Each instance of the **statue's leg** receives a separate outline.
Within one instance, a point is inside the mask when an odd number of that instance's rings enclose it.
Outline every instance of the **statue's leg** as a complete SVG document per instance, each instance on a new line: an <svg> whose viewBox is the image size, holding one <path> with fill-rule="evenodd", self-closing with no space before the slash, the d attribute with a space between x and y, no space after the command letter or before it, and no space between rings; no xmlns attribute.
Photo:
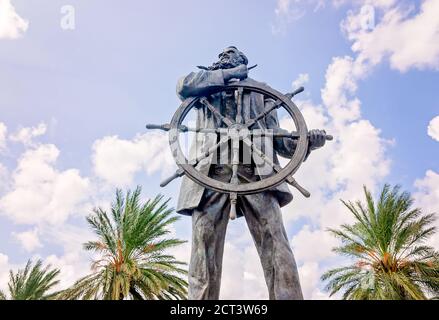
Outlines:
<svg viewBox="0 0 439 320"><path fill-rule="evenodd" d="M188 299L197 300L214 300L219 299L223 254L224 244L230 206L229 202L228 195L215 192L206 189L199 207L192 212L192 241L191 258L189 268L189 286Z"/></svg>
<svg viewBox="0 0 439 320"><path fill-rule="evenodd" d="M254 241L262 264L265 278L269 292L269 298L277 300L299 300L303 299L296 263L288 239L283 223L280 207L277 200L271 192L262 192L262 193L240 197L239 201L242 206L246 220Z"/></svg>

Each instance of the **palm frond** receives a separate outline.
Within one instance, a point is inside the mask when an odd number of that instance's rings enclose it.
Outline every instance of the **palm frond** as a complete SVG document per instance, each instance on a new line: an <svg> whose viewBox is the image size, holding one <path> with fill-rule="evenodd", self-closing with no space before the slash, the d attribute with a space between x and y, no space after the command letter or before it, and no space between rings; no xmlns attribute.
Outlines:
<svg viewBox="0 0 439 320"><path fill-rule="evenodd" d="M329 229L330 233L341 240L342 244L332 250L356 261L353 265L345 267L332 269L323 274L321 280L327 282L326 289L332 295L341 291L343 299L426 299L430 296L439 296L439 254L431 247L426 245L425 241L435 233L436 229L433 225L435 214L423 214L419 208L412 208L413 200L408 192L401 192L399 186L391 187L386 184L381 191L378 200L374 201L371 192L364 186L365 206L359 201L354 202L341 200L357 221L351 225L343 225L338 229Z"/></svg>
<svg viewBox="0 0 439 320"><path fill-rule="evenodd" d="M167 207L169 200L163 200L163 196L159 195L142 203L140 198L142 189L138 187L132 192L128 190L124 196L120 189L116 190L116 199L113 203L109 214L101 208L95 208L92 214L87 217L88 223L97 236L97 240L89 241L84 244L84 249L92 251L99 256L92 264L94 272L78 281L70 288L62 292L60 296L66 299L165 299L169 298L180 299L186 298L187 292L187 282L180 277L187 275L187 270L181 267L187 265L177 260L171 255L165 254L168 249L182 244L184 241L166 237L169 233L169 226L179 219L173 215L173 210Z"/></svg>

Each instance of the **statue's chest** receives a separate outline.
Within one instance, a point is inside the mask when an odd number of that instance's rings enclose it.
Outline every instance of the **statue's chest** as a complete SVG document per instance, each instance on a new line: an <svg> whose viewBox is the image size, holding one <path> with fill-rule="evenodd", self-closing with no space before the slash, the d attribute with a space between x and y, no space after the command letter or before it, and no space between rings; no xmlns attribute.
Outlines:
<svg viewBox="0 0 439 320"><path fill-rule="evenodd" d="M235 120L237 115L237 103L236 98L235 91L223 91L220 98L221 99L220 110L221 114L229 118L230 119Z"/></svg>

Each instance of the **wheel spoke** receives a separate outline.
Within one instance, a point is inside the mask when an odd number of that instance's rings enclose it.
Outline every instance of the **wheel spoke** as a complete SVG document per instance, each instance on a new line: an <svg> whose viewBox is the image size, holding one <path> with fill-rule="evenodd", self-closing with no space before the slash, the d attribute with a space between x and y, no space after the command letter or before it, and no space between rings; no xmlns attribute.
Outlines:
<svg viewBox="0 0 439 320"><path fill-rule="evenodd" d="M272 106L265 108L265 110L260 113L254 118L245 123L246 128L250 128L260 120L264 118L268 115L274 110L278 108L282 105L283 102L280 100L276 100L274 104Z"/></svg>
<svg viewBox="0 0 439 320"><path fill-rule="evenodd" d="M299 133L295 131L289 132L287 130L281 129L268 129L270 130L262 129L254 129L249 131L249 134L253 136L259 136L280 137L296 139L300 137Z"/></svg>
<svg viewBox="0 0 439 320"><path fill-rule="evenodd" d="M198 157L193 161L192 165L195 166L203 160L207 158L214 152L223 145L227 143L230 139L230 137L229 136L225 136L220 139L220 141L211 147L204 153Z"/></svg>
<svg viewBox="0 0 439 320"><path fill-rule="evenodd" d="M216 128L198 128L198 129L185 126L186 125L181 125L177 128L179 132L186 132L207 133L220 133L220 129ZM170 124L164 124L160 125L152 124L147 124L146 127L148 129L156 129L165 131L169 131L172 129Z"/></svg>
<svg viewBox="0 0 439 320"><path fill-rule="evenodd" d="M171 176L164 180L160 183L160 187L164 187L168 184L175 179L180 177L184 175L184 170L179 168L180 169L177 169L175 173Z"/></svg>
<svg viewBox="0 0 439 320"><path fill-rule="evenodd" d="M232 152L231 156L232 156L231 162L232 166L232 174L230 182L233 184L238 184L239 182L238 175L239 155L239 141L240 140L235 137L232 141Z"/></svg>
<svg viewBox="0 0 439 320"><path fill-rule="evenodd" d="M255 145L249 138L245 138L242 140L244 144L245 144L262 159L269 165L272 167L275 172L277 172L281 170L282 168L279 166L281 165L276 164L267 157L263 151L262 151L257 147Z"/></svg>
<svg viewBox="0 0 439 320"><path fill-rule="evenodd" d="M222 122L228 127L232 126L234 123L233 121L228 118L224 116L208 101L206 97L202 97L200 100L201 103L205 106Z"/></svg>
<svg viewBox="0 0 439 320"><path fill-rule="evenodd" d="M190 163L194 167L204 159L208 157L219 148L230 140L231 139L227 136L228 137L223 137L220 141L206 151L205 153L198 157ZM163 187L165 186L175 179L180 177L184 175L185 173L183 169L179 168L174 174L161 182L160 186Z"/></svg>
<svg viewBox="0 0 439 320"><path fill-rule="evenodd" d="M256 116L256 117L247 122L246 123L247 128L250 128L256 123L260 120L264 118L274 110L278 108L282 105L283 101L279 100L278 98L273 105L267 108L262 112L257 115ZM296 95L297 94L303 91L304 89L305 88L301 87L291 93L287 93L285 96L290 99Z"/></svg>
<svg viewBox="0 0 439 320"><path fill-rule="evenodd" d="M253 142L247 138L243 139L243 141L245 144L260 157L268 164L272 167L275 172L278 173L278 172L283 169L277 164L272 161L258 148L255 146ZM290 175L286 179L287 183L288 183L297 189L306 197L310 197L310 193L305 189L296 181L294 177Z"/></svg>
<svg viewBox="0 0 439 320"><path fill-rule="evenodd" d="M288 132L287 130L281 129L272 129L268 130L262 129L254 129L249 131L249 135L256 136L262 136L281 137L294 139L296 140L300 138L300 134L296 131ZM332 135L327 135L326 134L325 139L330 141L334 139Z"/></svg>
<svg viewBox="0 0 439 320"><path fill-rule="evenodd" d="M188 127L184 125L182 125L179 127L179 131L182 132L187 132L204 133L208 134L210 133L214 133L219 134L220 132L221 134L220 129L216 128L194 128Z"/></svg>

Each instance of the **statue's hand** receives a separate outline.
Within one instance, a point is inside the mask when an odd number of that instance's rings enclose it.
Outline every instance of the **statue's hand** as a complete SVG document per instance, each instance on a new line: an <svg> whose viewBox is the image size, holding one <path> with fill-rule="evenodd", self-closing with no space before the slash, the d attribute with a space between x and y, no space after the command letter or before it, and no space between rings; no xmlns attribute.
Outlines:
<svg viewBox="0 0 439 320"><path fill-rule="evenodd" d="M248 77L248 70L246 65L244 64L242 64L238 66L233 68L227 69L222 69L223 74L225 82L227 82L232 79L237 79L242 80Z"/></svg>
<svg viewBox="0 0 439 320"><path fill-rule="evenodd" d="M319 130L315 129L309 131L309 146L311 150L314 150L324 146L324 145L326 141L326 134L325 130Z"/></svg>

